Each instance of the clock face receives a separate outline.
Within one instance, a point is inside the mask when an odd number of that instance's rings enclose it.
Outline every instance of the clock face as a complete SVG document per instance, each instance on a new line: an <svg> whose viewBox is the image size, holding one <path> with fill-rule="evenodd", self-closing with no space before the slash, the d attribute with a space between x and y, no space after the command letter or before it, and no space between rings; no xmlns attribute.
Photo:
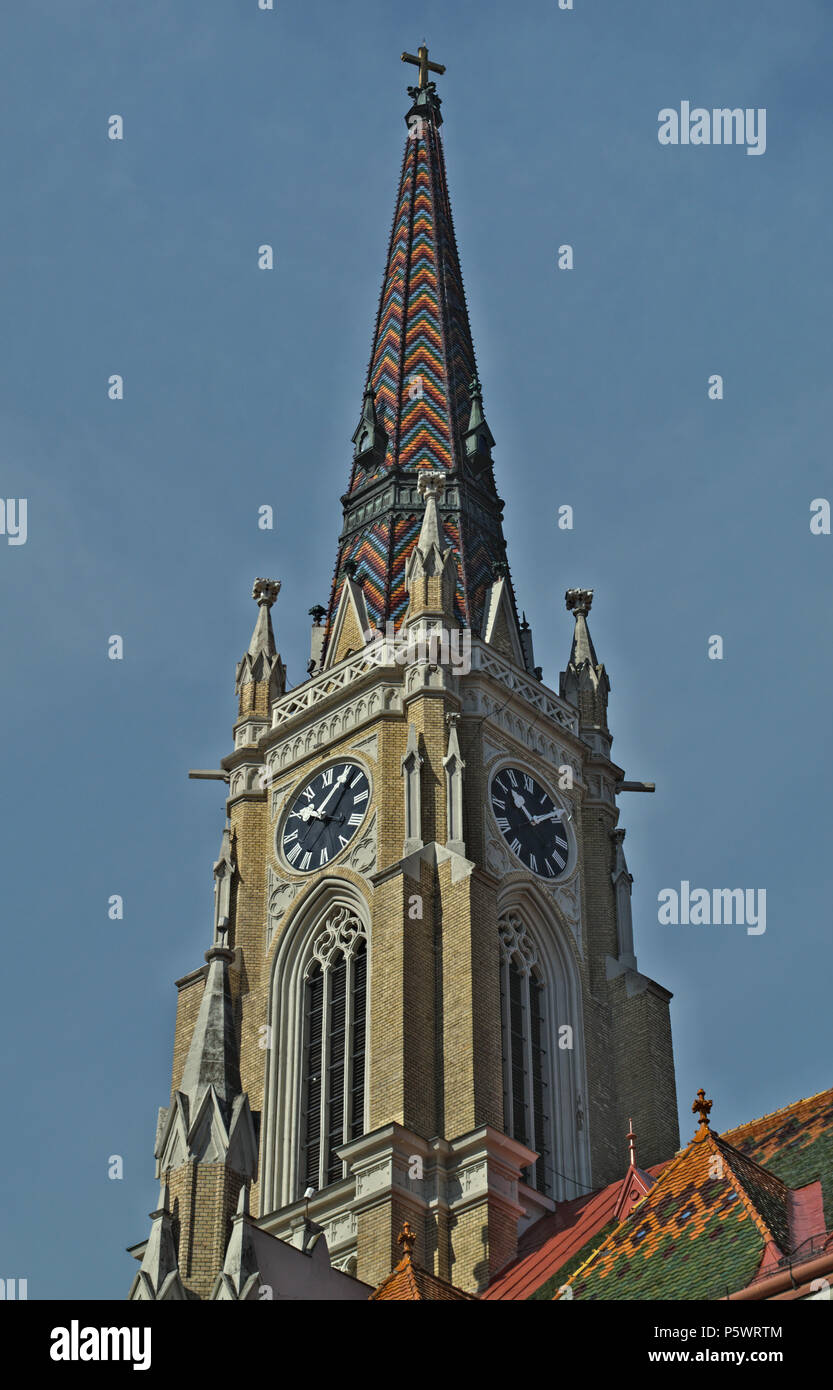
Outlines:
<svg viewBox="0 0 833 1390"><path fill-rule="evenodd" d="M323 868L348 846L361 824L368 810L370 788L367 776L360 766L351 762L340 762L315 775L295 797L284 820L280 834L280 844L286 859L296 872L312 872Z"/></svg>
<svg viewBox="0 0 833 1390"><path fill-rule="evenodd" d="M512 767L503 767L492 779L490 790L491 806L501 833L514 854L531 872L545 879L555 879L565 871L569 855L569 842L566 831L561 822L567 813L557 806L543 786L527 773Z"/></svg>

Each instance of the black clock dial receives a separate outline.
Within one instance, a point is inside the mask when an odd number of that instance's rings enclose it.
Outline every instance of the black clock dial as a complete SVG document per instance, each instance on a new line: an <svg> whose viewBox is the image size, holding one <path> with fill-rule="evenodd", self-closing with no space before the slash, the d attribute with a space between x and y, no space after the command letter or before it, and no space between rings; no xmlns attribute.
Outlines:
<svg viewBox="0 0 833 1390"><path fill-rule="evenodd" d="M490 790L491 807L500 831L513 853L532 872L545 879L554 879L564 873L569 856L569 843L566 831L561 822L563 813L540 783L531 775L513 767L503 767L492 779Z"/></svg>
<svg viewBox="0 0 833 1390"><path fill-rule="evenodd" d="M370 789L368 778L360 766L351 762L342 762L329 767L312 777L294 799L282 825L280 841L284 856L296 872L312 872L323 868L347 847L359 828L368 809Z"/></svg>

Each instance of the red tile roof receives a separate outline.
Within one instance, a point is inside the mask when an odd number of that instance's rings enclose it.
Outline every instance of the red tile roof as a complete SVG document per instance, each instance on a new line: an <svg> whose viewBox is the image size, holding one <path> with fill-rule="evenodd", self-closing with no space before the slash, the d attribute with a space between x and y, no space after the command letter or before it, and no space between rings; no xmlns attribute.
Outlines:
<svg viewBox="0 0 833 1390"><path fill-rule="evenodd" d="M464 1292L446 1281L414 1264L410 1254L406 1253L390 1274L369 1297L369 1301L477 1301L474 1296Z"/></svg>

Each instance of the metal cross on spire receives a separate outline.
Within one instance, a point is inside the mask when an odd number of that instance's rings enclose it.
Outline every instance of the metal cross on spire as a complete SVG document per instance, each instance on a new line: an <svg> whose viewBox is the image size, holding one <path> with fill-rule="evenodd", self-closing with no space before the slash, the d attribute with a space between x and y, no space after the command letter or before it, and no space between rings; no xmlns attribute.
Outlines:
<svg viewBox="0 0 833 1390"><path fill-rule="evenodd" d="M441 75L446 71L445 65L430 62L428 58L428 47L424 44L419 47L417 57L404 51L401 56L401 61L413 64L419 68L419 76L418 89L423 90L428 84L428 73L432 72Z"/></svg>

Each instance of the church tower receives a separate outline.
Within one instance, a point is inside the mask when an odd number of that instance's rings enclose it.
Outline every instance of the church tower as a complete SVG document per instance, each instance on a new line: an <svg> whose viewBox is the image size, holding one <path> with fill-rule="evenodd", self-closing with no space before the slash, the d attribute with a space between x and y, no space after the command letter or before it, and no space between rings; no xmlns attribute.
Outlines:
<svg viewBox="0 0 833 1390"><path fill-rule="evenodd" d="M396 1237L407 1221L418 1265L473 1293L515 1256L519 1232L562 1202L620 1177L620 1144L632 1117L647 1167L679 1146L667 991L638 971L617 794L638 788L611 759L607 677L587 629L593 591L571 588L565 598L575 629L557 691L544 684L526 618L519 617L503 533L502 512L454 234L441 138L441 104L424 47L411 99L396 206L358 423L328 606L315 608L308 679L289 691L271 620L280 584L256 579L257 622L235 678L239 704L232 749L215 776L228 781L227 820L216 865L214 934L203 965L179 981L171 1099L159 1118L155 1155L162 1194L132 1296L213 1298L253 1296L259 1232L303 1249L311 1231L323 1232L332 1265L376 1287L400 1258Z"/></svg>

